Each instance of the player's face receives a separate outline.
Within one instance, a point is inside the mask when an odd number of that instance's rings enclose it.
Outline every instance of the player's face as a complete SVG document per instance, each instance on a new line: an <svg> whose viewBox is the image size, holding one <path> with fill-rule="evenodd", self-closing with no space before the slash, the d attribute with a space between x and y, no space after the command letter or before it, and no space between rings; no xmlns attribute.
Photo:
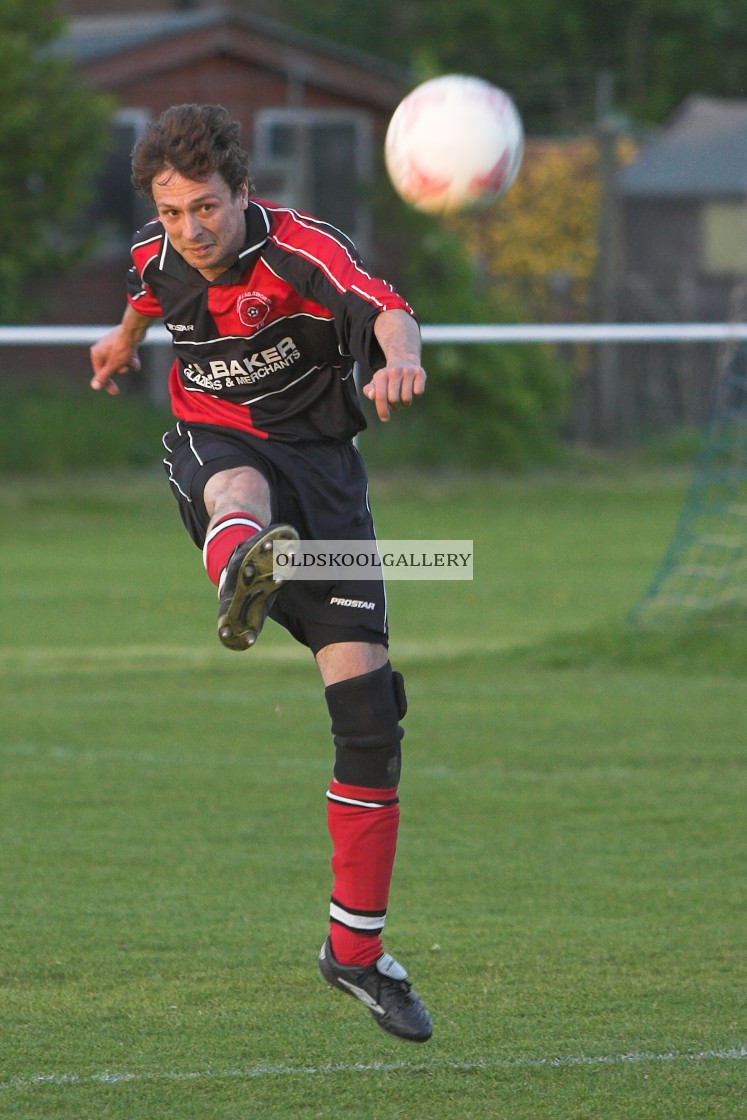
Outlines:
<svg viewBox="0 0 747 1120"><path fill-rule="evenodd" d="M216 172L204 181L190 180L172 169L168 169L154 177L152 190L158 213L172 246L196 269L208 280L213 280L234 263L245 240L245 211L248 205L248 183L234 196L220 174Z"/></svg>

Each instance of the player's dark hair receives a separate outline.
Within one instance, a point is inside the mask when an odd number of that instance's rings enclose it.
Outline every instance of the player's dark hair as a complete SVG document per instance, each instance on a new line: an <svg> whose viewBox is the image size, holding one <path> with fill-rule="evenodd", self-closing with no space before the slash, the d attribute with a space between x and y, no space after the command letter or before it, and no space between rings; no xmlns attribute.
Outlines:
<svg viewBox="0 0 747 1120"><path fill-rule="evenodd" d="M248 154L240 145L240 123L230 117L226 109L219 105L181 104L167 109L148 128L136 144L132 156L132 182L138 192L153 201L152 182L159 173L168 168L191 180L202 181L209 179L215 172L219 173L235 197L244 182L248 180L251 194L253 187L248 172Z"/></svg>

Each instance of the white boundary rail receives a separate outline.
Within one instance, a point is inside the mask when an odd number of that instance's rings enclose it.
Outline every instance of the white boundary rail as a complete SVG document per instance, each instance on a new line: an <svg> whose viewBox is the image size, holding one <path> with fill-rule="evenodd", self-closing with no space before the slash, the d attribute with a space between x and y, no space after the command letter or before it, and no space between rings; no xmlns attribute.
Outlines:
<svg viewBox="0 0 747 1120"><path fill-rule="evenodd" d="M422 331L424 342L479 343L538 342L607 342L640 343L669 341L698 342L747 339L747 323L678 323L546 324L443 325L424 326Z"/></svg>
<svg viewBox="0 0 747 1120"><path fill-rule="evenodd" d="M710 342L747 340L747 323L700 322L690 323L535 324L444 324L423 326L422 331L424 343L490 344L495 343L553 343L598 342L619 343L676 342ZM0 345L91 345L110 329L105 325L57 326L48 325L0 326ZM153 326L143 344L171 343L171 336L164 326Z"/></svg>

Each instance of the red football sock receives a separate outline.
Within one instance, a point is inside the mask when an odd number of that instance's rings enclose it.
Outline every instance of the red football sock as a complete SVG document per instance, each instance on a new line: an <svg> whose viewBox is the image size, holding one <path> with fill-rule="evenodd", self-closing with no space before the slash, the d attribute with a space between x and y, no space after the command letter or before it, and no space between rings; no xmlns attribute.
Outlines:
<svg viewBox="0 0 747 1120"><path fill-rule="evenodd" d="M364 967L374 962L384 952L380 936L384 925L396 848L399 817L399 805L396 788L374 789L348 785L333 779L328 794L328 825L333 844L332 867L334 882L330 908L330 937L333 955L339 963Z"/></svg>
<svg viewBox="0 0 747 1120"><path fill-rule="evenodd" d="M239 511L222 516L213 522L208 531L203 549L203 560L208 575L212 582L219 587L222 574L235 548L245 540L265 528L258 520L245 512Z"/></svg>

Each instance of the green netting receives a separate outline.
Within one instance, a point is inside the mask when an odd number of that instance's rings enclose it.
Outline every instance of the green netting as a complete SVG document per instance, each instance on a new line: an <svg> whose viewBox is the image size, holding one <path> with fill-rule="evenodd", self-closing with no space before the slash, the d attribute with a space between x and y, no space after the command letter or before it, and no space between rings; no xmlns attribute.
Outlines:
<svg viewBox="0 0 747 1120"><path fill-rule="evenodd" d="M670 545L659 569L642 599L631 614L631 622L648 625L664 625L693 618L730 618L747 612L747 347L743 343L725 360L725 370L718 383L714 405L702 449L694 466L690 490Z"/></svg>

